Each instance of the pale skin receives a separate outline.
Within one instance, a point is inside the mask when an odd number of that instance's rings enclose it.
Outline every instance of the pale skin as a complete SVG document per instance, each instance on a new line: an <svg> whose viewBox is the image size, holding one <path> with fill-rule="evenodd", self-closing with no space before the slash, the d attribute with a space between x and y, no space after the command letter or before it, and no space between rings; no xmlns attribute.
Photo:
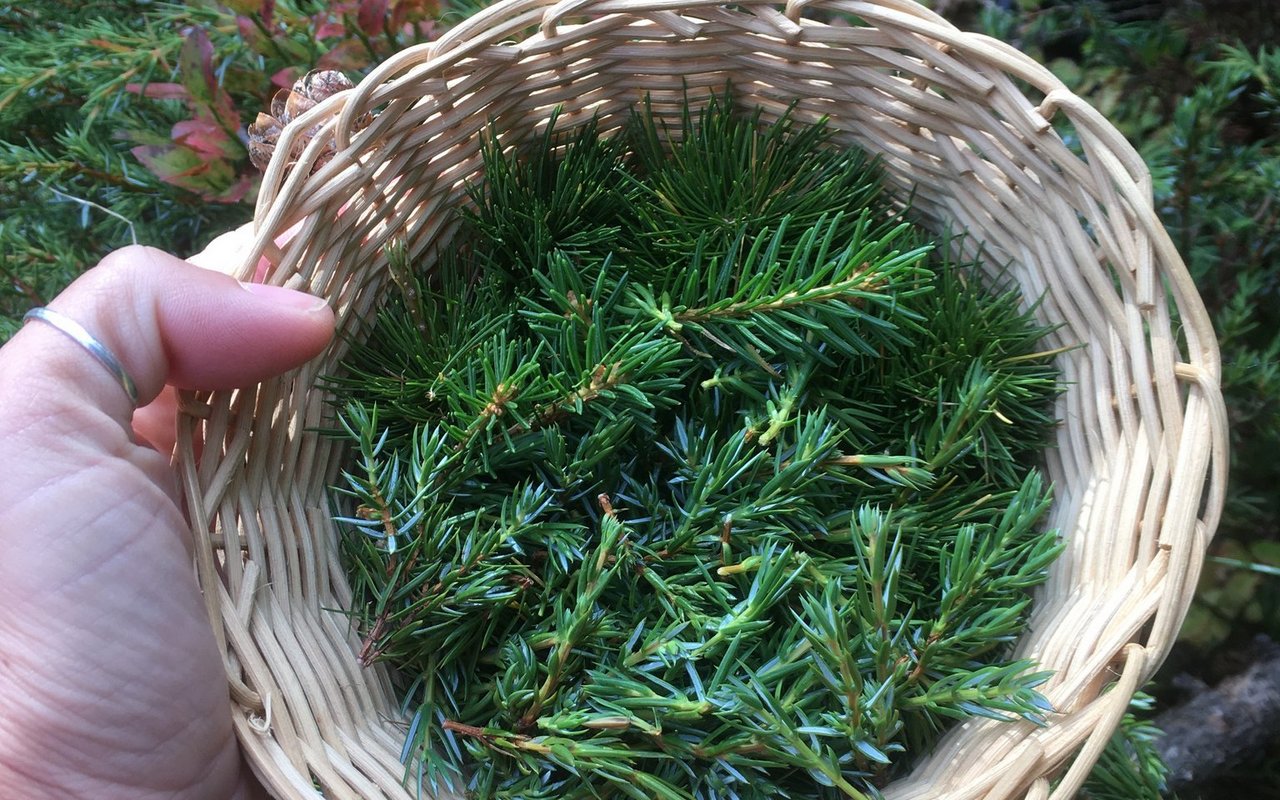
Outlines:
<svg viewBox="0 0 1280 800"><path fill-rule="evenodd" d="M170 457L175 437L173 388L216 389L246 386L294 367L316 355L333 336L333 314L319 298L282 289L249 291L228 276L194 266L158 250L133 246L112 254L47 305L83 325L114 352L137 383L142 408L135 410L112 375L69 337L42 322L30 322L0 350L0 798L252 799L263 795L236 746L224 671L192 568L190 534Z"/></svg>

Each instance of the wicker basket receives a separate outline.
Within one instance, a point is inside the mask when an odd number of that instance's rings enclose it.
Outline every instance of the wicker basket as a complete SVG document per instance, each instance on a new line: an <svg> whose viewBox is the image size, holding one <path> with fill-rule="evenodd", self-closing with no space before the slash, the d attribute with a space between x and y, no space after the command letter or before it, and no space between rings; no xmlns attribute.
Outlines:
<svg viewBox="0 0 1280 800"><path fill-rule="evenodd" d="M1058 446L1046 454L1057 497L1050 522L1063 531L1069 545L1043 589L1021 651L1055 673L1045 692L1058 711L1047 727L982 721L959 726L911 775L887 788L887 798L1067 798L1079 787L1136 689L1164 657L1184 616L1220 509L1227 461L1217 348L1206 312L1152 205L1150 178L1137 154L1105 120L1041 66L996 40L962 32L911 0L712 4L683 0L507 0L463 23L438 41L395 55L353 90L328 99L286 128L265 178L256 215L257 243L236 276L248 279L265 257L271 280L329 297L346 332L377 308L385 286L383 246L393 237L426 254L448 245L464 180L478 178L480 132L492 119L513 138L530 134L560 105L569 122L600 114L607 129L648 93L657 111L677 112L685 91L711 93L731 82L738 99L775 115L794 102L801 120L828 116L841 139L882 154L894 184L915 191L915 209L926 225L960 227L985 245L988 263L1008 262L1028 299L1042 296L1041 318L1062 324L1052 345L1082 345L1059 358L1069 389L1060 400ZM342 611L351 597L335 555L337 535L327 495L343 453L311 430L332 421L317 379L336 368L344 353L340 342L301 370L253 389L187 398L179 454L206 598L224 652L237 730L254 769L278 798L407 798L401 754L406 729L384 669L357 666L358 641ZM1069 125L1077 156L1054 123Z"/></svg>

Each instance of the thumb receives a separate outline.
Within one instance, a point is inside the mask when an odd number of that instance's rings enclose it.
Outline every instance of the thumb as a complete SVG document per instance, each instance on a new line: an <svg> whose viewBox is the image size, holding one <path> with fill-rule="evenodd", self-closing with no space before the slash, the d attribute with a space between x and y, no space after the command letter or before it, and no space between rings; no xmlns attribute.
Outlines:
<svg viewBox="0 0 1280 800"><path fill-rule="evenodd" d="M266 285L243 284L223 274L202 269L157 249L135 246L116 251L79 278L48 306L77 322L113 352L137 385L140 406L148 404L167 383L181 388L213 390L246 386L299 365L319 353L333 335L333 314L322 299L296 291ZM69 398L84 397L127 427L134 408L113 375L70 337L44 323L28 323L0 352L0 386L13 388L15 381L24 386L23 398L35 408L47 410L64 406Z"/></svg>

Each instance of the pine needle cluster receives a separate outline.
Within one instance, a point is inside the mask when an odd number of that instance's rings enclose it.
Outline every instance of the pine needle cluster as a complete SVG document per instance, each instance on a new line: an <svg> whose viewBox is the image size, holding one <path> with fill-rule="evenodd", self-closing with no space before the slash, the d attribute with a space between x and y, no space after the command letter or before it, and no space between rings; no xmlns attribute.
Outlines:
<svg viewBox="0 0 1280 800"><path fill-rule="evenodd" d="M486 182L473 188L462 244L427 273L392 253L397 293L333 383L353 458L337 494L364 662L388 661L398 669L412 720L405 751L411 779L428 792L451 788L478 798L867 798L957 718L1040 719L1048 710L1034 663L1008 660L1036 586L1061 548L1039 523L1050 499L1033 461L1048 440L1057 378L1038 326L1013 292L991 291L889 203L872 159L831 144L828 129L734 111L727 94L668 131L642 111L624 133L602 138L592 124L509 149L493 136L485 151Z"/></svg>

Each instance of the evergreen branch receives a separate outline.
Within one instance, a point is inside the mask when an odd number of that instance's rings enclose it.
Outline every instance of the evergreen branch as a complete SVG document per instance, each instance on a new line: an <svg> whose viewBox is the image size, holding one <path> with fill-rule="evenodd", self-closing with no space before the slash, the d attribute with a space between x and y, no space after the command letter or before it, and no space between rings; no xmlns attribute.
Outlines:
<svg viewBox="0 0 1280 800"><path fill-rule="evenodd" d="M95 182L133 192L154 192L155 187L138 181L128 176L94 168L82 163L68 160L46 159L0 161L0 179L13 178L26 178L30 176L45 173L58 177L69 176L83 177ZM5 155L19 155L15 150Z"/></svg>
<svg viewBox="0 0 1280 800"><path fill-rule="evenodd" d="M906 708L916 710L927 708L939 714L963 720L975 716L1007 721L1011 715L1044 725L1044 715L1054 710L1034 688L1047 680L1052 674L1045 672L1030 673L1031 662L1021 661L999 666L989 666L948 676L933 683L923 694L905 699L903 703Z"/></svg>
<svg viewBox="0 0 1280 800"><path fill-rule="evenodd" d="M561 419L570 413L581 413L582 406L599 400L612 390L624 385L630 377L622 371L622 366L620 362L612 364L599 364L593 369L587 382L568 395L545 406L535 408L533 420L526 425L518 424L511 427L508 432L514 434L540 429Z"/></svg>
<svg viewBox="0 0 1280 800"><path fill-rule="evenodd" d="M740 235L720 262L702 265L703 250L698 250L682 282L659 296L646 286L632 286L628 310L640 317L650 319L674 336L696 335L706 339L716 348L736 354L747 361L783 357L795 360L810 356L830 367L834 353L873 355L904 340L900 327L914 324L913 316L900 305L920 290L914 286L925 274L920 265L929 250L924 246L903 253L890 248L911 229L902 224L881 238L870 239L870 216L862 214L852 241L832 254L833 238L842 227L843 215L838 213L803 232L794 248L784 256L782 245L789 233L786 217L775 231L765 231L749 240ZM733 291L707 305L694 305L706 281L704 269L711 269L713 285L733 285ZM893 315L893 322L875 312ZM893 294L884 290L892 284Z"/></svg>
<svg viewBox="0 0 1280 800"><path fill-rule="evenodd" d="M584 562L577 574L573 611L565 609L557 613L558 623L557 643L548 659L546 678L534 695L528 708L517 724L517 729L524 730L531 728L547 702L553 697L563 677L573 651L593 627L596 603L614 575L625 561L619 547L626 534L626 528L607 504L607 497L602 496L602 504L608 509L601 521L600 537L594 558Z"/></svg>
<svg viewBox="0 0 1280 800"><path fill-rule="evenodd" d="M771 755L806 771L815 777L819 785L834 787L851 800L871 800L871 796L853 785L846 777L833 753L812 743L812 739L790 724L789 716L766 687L753 680L749 683L734 680L734 684L738 691L738 697L747 705L757 718L757 731L764 739L781 739L781 746L771 748Z"/></svg>
<svg viewBox="0 0 1280 800"><path fill-rule="evenodd" d="M654 129L628 132L632 149L548 130L512 151L490 137L491 181L471 188L474 205L455 254L441 257L428 278L394 251L391 278L399 292L335 386L360 409L378 409L382 433L357 411L342 418L364 461L340 490L357 509L343 523L365 534L345 541L366 657L393 660L410 679L419 704L414 736L429 782L467 778L466 792L487 798L701 798L870 797L905 755L927 748L949 717L1037 717L1045 711L1032 668L999 660L1024 623L1029 592L1059 549L1052 534L1035 529L1048 500L1012 436L1042 437L1052 421L1043 410L1057 389L1033 321L1010 295L985 304L935 295L960 289L957 269L933 270L930 247L887 206L846 213L831 204L851 161L823 160L826 178L797 182L793 135L763 134L707 113L701 122L719 131L702 154L667 142L684 172L652 159ZM743 217L690 238L675 212L711 213L696 197L711 164L742 164L743 153L765 160L752 179L812 194L797 206L759 183L733 200ZM392 445L388 426L412 434L406 445ZM697 245L673 257L678 241Z"/></svg>
<svg viewBox="0 0 1280 800"><path fill-rule="evenodd" d="M22 279L8 267L8 259L0 256L0 272L2 272L7 283L18 290L32 306L42 306L47 303L37 289Z"/></svg>

